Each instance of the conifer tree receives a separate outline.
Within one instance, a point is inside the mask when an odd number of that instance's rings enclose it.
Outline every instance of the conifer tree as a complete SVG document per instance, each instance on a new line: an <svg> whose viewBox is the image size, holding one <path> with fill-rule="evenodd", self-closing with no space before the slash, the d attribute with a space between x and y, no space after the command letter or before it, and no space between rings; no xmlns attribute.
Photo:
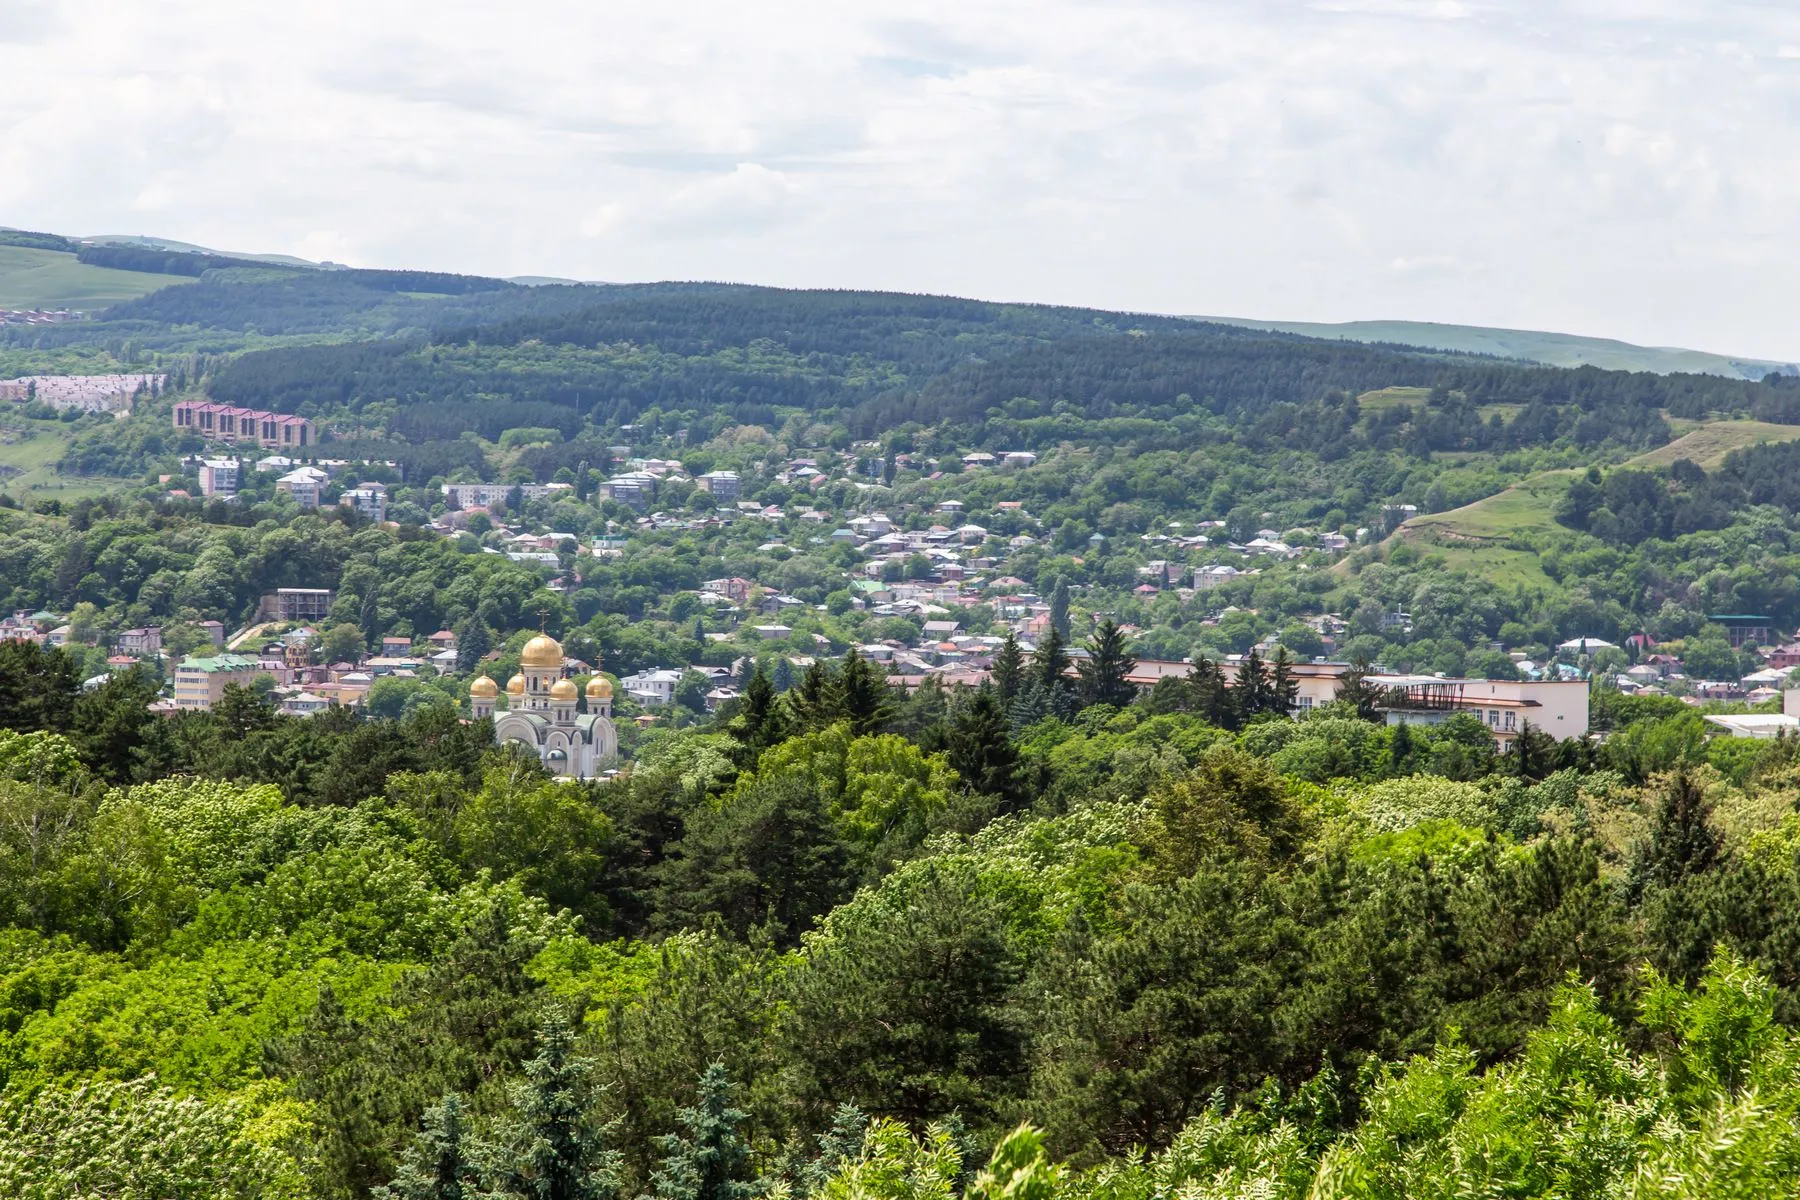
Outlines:
<svg viewBox="0 0 1800 1200"><path fill-rule="evenodd" d="M1069 606L1070 592L1066 580L1058 578L1051 592L1049 603L1049 616L1051 628L1066 642L1070 634Z"/></svg>
<svg viewBox="0 0 1800 1200"><path fill-rule="evenodd" d="M592 1060L574 1056L574 1034L566 1017L554 1011L545 1018L538 1035L539 1051L524 1067L525 1081L509 1088L510 1109L494 1142L484 1147L480 1157L484 1181L492 1193L529 1200L612 1200L619 1187L619 1156L605 1147L604 1130L594 1123L589 1113L594 1097Z"/></svg>
<svg viewBox="0 0 1800 1200"><path fill-rule="evenodd" d="M788 659L782 658L777 660L771 675L771 681L777 694L786 694L794 685L792 665Z"/></svg>
<svg viewBox="0 0 1800 1200"><path fill-rule="evenodd" d="M1285 716L1292 715L1297 701L1298 682L1293 673L1293 661L1285 646L1278 646L1273 659L1270 677L1270 710Z"/></svg>
<svg viewBox="0 0 1800 1200"><path fill-rule="evenodd" d="M798 731L810 731L825 728L841 717L843 708L839 680L823 660L815 662L806 669L798 684L787 691L786 697L791 723Z"/></svg>
<svg viewBox="0 0 1800 1200"><path fill-rule="evenodd" d="M752 758L762 750L781 740L783 733L782 714L774 686L759 664L751 675L744 691L741 705L734 722L733 735L742 742Z"/></svg>
<svg viewBox="0 0 1800 1200"><path fill-rule="evenodd" d="M448 1093L436 1104L426 1109L422 1116L421 1127L412 1146L404 1154L398 1172L389 1184L373 1189L374 1200L475 1200L479 1195L475 1166L468 1154L465 1101L457 1093Z"/></svg>
<svg viewBox="0 0 1800 1200"><path fill-rule="evenodd" d="M1123 708L1136 700L1136 688L1127 677L1136 666L1136 659L1126 652L1124 635L1114 618L1107 617L1088 640L1088 656L1077 664L1082 699L1088 704L1107 704Z"/></svg>
<svg viewBox="0 0 1800 1200"><path fill-rule="evenodd" d="M1010 739L1007 717L993 688L984 684L956 713L950 734L947 759L966 785L973 791L998 797L1014 807L1022 801L1018 781L1019 756Z"/></svg>
<svg viewBox="0 0 1800 1200"><path fill-rule="evenodd" d="M757 1191L754 1184L744 1179L750 1150L738 1130L748 1114L731 1106L731 1086L724 1064L714 1061L700 1077L698 1104L679 1110L678 1119L684 1131L657 1138L657 1143L665 1158L651 1176L654 1200L748 1200Z"/></svg>
<svg viewBox="0 0 1800 1200"><path fill-rule="evenodd" d="M457 670L462 673L473 672L492 647L492 636L485 623L473 614L461 624L456 631Z"/></svg>
<svg viewBox="0 0 1800 1200"><path fill-rule="evenodd" d="M1023 653L1014 635L1009 631L1004 643L995 657L991 673L993 685L1002 705L1010 705L1024 685L1026 670Z"/></svg>
<svg viewBox="0 0 1800 1200"><path fill-rule="evenodd" d="M864 736L878 732L893 713L893 704L885 676L853 647L845 656L838 675L837 686L841 716L848 719L854 734Z"/></svg>
<svg viewBox="0 0 1800 1200"><path fill-rule="evenodd" d="M1628 886L1634 897L1650 887L1671 888L1689 877L1705 873L1715 865L1723 852L1723 838L1711 823L1711 806L1700 783L1684 765L1676 770L1660 795L1650 838L1639 849L1630 868Z"/></svg>
<svg viewBox="0 0 1800 1200"><path fill-rule="evenodd" d="M1032 673L1035 683L1050 696L1067 687L1069 682L1065 674L1069 661L1064 636L1053 626L1046 633L1032 658Z"/></svg>
<svg viewBox="0 0 1800 1200"><path fill-rule="evenodd" d="M1246 722L1274 708L1272 684L1266 666L1257 648L1253 647L1240 662L1237 675L1236 706Z"/></svg>

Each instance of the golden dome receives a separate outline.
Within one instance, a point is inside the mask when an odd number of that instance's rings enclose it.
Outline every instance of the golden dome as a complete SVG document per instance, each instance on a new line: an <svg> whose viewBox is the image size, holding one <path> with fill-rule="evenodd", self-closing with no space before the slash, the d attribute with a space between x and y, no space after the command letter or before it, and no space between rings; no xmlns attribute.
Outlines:
<svg viewBox="0 0 1800 1200"><path fill-rule="evenodd" d="M523 674L515 674L508 682L506 690L509 696L522 696L525 690L526 682Z"/></svg>
<svg viewBox="0 0 1800 1200"><path fill-rule="evenodd" d="M586 695L589 700L610 700L613 696L613 685L604 676L596 675L586 685Z"/></svg>
<svg viewBox="0 0 1800 1200"><path fill-rule="evenodd" d="M540 634L526 643L521 653L520 666L530 668L553 668L562 666L563 654L561 644L546 634Z"/></svg>
<svg viewBox="0 0 1800 1200"><path fill-rule="evenodd" d="M573 682L567 679L559 679L552 686L550 690L550 696L553 701L559 702L572 703L578 699L578 691Z"/></svg>
<svg viewBox="0 0 1800 1200"><path fill-rule="evenodd" d="M469 688L470 697L477 699L493 699L497 697L499 690L498 685L487 674L482 674L472 681Z"/></svg>

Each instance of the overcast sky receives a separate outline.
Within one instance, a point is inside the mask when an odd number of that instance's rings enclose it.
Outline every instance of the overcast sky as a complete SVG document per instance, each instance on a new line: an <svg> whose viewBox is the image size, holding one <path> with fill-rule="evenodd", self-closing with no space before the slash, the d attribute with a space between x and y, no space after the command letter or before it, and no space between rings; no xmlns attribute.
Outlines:
<svg viewBox="0 0 1800 1200"><path fill-rule="evenodd" d="M1800 259L1800 5L1709 0L1237 0L738 0L484 0L0 0L0 223L81 235L142 233L248 252L283 252L362 265L621 280L681 278L895 289L1169 312L1306 320L1401 318L1559 330L1788 360L1800 358L1794 294Z"/></svg>

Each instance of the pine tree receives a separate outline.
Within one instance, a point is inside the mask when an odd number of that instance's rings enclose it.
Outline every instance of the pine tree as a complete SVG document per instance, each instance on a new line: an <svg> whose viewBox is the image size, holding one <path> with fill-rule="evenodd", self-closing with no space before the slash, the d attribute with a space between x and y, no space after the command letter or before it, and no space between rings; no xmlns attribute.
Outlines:
<svg viewBox="0 0 1800 1200"><path fill-rule="evenodd" d="M783 733L783 722L777 695L768 675L757 664L743 692L742 703L736 716L732 733L745 746L751 760L763 750L781 740Z"/></svg>
<svg viewBox="0 0 1800 1200"><path fill-rule="evenodd" d="M1051 592L1049 603L1049 618L1051 628L1066 642L1070 634L1069 604L1070 594L1066 580L1058 578Z"/></svg>
<svg viewBox="0 0 1800 1200"><path fill-rule="evenodd" d="M855 1105L846 1103L837 1106L830 1129L816 1139L820 1151L801 1168L795 1181L797 1194L803 1197L819 1193L845 1164L855 1161L861 1155L870 1123L868 1115Z"/></svg>
<svg viewBox="0 0 1800 1200"><path fill-rule="evenodd" d="M461 673L473 672L492 648L491 634L484 622L472 614L456 630L457 670Z"/></svg>
<svg viewBox="0 0 1800 1200"><path fill-rule="evenodd" d="M1237 708L1244 720L1249 721L1262 714L1273 710L1274 703L1272 685L1266 666L1258 650L1253 646L1238 665L1236 693Z"/></svg>
<svg viewBox="0 0 1800 1200"><path fill-rule="evenodd" d="M885 675L881 673L853 647L846 655L838 675L838 692L842 716L849 720L854 734L864 736L878 732L893 713L893 703Z"/></svg>
<svg viewBox="0 0 1800 1200"><path fill-rule="evenodd" d="M1019 793L1019 758L1009 736L1007 716L993 688L984 684L955 714L949 738L947 759L969 790L1001 798L1012 808L1023 800Z"/></svg>
<svg viewBox="0 0 1800 1200"><path fill-rule="evenodd" d="M1296 705L1298 692L1298 681L1293 674L1293 661L1285 647L1278 646L1272 662L1273 668L1270 677L1270 701L1272 706L1270 710L1285 716L1291 716Z"/></svg>
<svg viewBox="0 0 1800 1200"><path fill-rule="evenodd" d="M1107 704L1125 708L1136 699L1136 689L1129 679L1129 674L1136 666L1136 660L1125 650L1125 636L1115 620L1109 616L1096 630L1087 643L1088 656L1077 664L1082 699L1088 704Z"/></svg>
<svg viewBox="0 0 1800 1200"><path fill-rule="evenodd" d="M588 1115L594 1097L592 1060L574 1056L574 1034L566 1018L554 1011L544 1021L538 1034L539 1053L524 1065L525 1080L509 1089L510 1108L495 1141L481 1150L483 1180L492 1192L534 1200L612 1200L619 1187L619 1156L605 1148L604 1131Z"/></svg>
<svg viewBox="0 0 1800 1200"><path fill-rule="evenodd" d="M1723 837L1711 825L1711 807L1699 782L1684 766L1677 769L1660 795L1650 839L1640 847L1629 870L1628 885L1634 898L1650 887L1669 888L1689 877L1704 874L1716 864L1723 850Z"/></svg>
<svg viewBox="0 0 1800 1200"><path fill-rule="evenodd" d="M373 1200L476 1200L479 1194L475 1166L468 1156L465 1102L457 1093L449 1093L423 1113L420 1130L412 1146L404 1153L398 1172L390 1183L372 1190Z"/></svg>
<svg viewBox="0 0 1800 1200"><path fill-rule="evenodd" d="M681 1109L677 1117L685 1132L658 1137L657 1144L664 1156L661 1166L651 1174L652 1194L657 1200L746 1200L757 1192L754 1184L743 1179L750 1152L738 1129L748 1114L731 1106L731 1087L724 1064L716 1061L707 1067L699 1082L699 1097L696 1106Z"/></svg>
<svg viewBox="0 0 1800 1200"><path fill-rule="evenodd" d="M1390 738L1389 751L1390 773L1396 776L1411 774L1411 759L1414 752L1414 741L1408 724L1404 721L1393 728Z"/></svg>
<svg viewBox="0 0 1800 1200"><path fill-rule="evenodd" d="M1018 694L1025 681L1025 663L1022 651L1014 635L1009 631L1006 639L995 658L991 673L993 685L1003 705L1009 705Z"/></svg>
<svg viewBox="0 0 1800 1200"><path fill-rule="evenodd" d="M815 661L804 673L799 683L786 692L786 700L792 726L798 731L811 731L827 727L842 717L843 705L839 681L824 661Z"/></svg>
<svg viewBox="0 0 1800 1200"><path fill-rule="evenodd" d="M777 694L785 694L794 687L792 663L785 657L777 660L771 676L771 681Z"/></svg>
<svg viewBox="0 0 1800 1200"><path fill-rule="evenodd" d="M1371 667L1367 660L1358 658L1341 679L1335 695L1336 700L1351 703L1355 708L1358 718L1377 722L1380 718L1378 706L1380 699L1380 689L1369 681Z"/></svg>
<svg viewBox="0 0 1800 1200"><path fill-rule="evenodd" d="M1052 716L1049 695L1035 679L1028 679L1007 708L1007 717L1010 728L1017 734Z"/></svg>
<svg viewBox="0 0 1800 1200"><path fill-rule="evenodd" d="M1241 721L1235 692L1227 686L1225 676L1217 664L1202 657L1195 660L1183 682L1189 693L1188 709L1200 715L1209 723L1224 730L1240 728Z"/></svg>
<svg viewBox="0 0 1800 1200"><path fill-rule="evenodd" d="M1065 673L1069 663L1064 636L1052 625L1038 647L1032 659L1032 673L1035 683L1051 697L1070 685Z"/></svg>

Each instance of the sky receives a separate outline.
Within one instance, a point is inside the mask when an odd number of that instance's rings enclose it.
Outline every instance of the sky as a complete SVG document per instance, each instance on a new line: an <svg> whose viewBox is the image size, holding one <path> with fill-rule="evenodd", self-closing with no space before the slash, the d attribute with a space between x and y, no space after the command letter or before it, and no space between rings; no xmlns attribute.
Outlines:
<svg viewBox="0 0 1800 1200"><path fill-rule="evenodd" d="M1800 5L1709 0L1240 0L762 0L508 0L154 0L0 0L0 224L79 235L137 234L360 265L605 280L696 279L919 291L1145 311L1294 320L1412 319L1549 330L1800 361L1792 283L1800 266Z"/></svg>

